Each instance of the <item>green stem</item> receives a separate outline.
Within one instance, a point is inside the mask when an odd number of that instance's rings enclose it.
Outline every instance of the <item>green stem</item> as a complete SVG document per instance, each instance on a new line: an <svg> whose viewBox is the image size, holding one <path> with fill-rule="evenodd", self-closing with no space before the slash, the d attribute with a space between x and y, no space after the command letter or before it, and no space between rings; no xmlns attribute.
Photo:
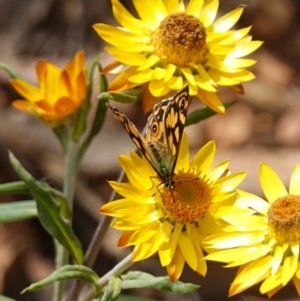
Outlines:
<svg viewBox="0 0 300 301"><path fill-rule="evenodd" d="M97 290L96 292L90 289L85 298L84 301L90 301L99 296L103 289L108 283L111 277L115 277L120 275L135 262L132 261L132 253L131 253L120 262L111 270L108 273L101 277L97 284Z"/></svg>
<svg viewBox="0 0 300 301"><path fill-rule="evenodd" d="M72 217L73 206L73 202L74 198L76 177L77 170L76 170L78 154L78 145L72 140L71 133L69 136L67 149L65 155L65 165L64 174L63 191L66 199L68 203L70 212ZM60 244L56 241L55 243L56 247L56 270L68 263L69 255L68 251ZM63 297L65 284L62 280L54 284L53 301L61 301Z"/></svg>

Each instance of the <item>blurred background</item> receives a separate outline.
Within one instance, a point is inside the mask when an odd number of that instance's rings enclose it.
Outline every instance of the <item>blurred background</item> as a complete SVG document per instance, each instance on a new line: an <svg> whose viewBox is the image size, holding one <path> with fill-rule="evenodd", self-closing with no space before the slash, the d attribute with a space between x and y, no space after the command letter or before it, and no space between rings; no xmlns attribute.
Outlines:
<svg viewBox="0 0 300 301"><path fill-rule="evenodd" d="M238 24L238 28L253 25L251 32L255 40L265 41L262 47L249 57L256 59L257 63L252 69L256 76L254 80L244 85L246 95L238 95L228 90L221 90L221 98L226 102L236 102L223 116L215 116L204 122L187 128L192 155L208 140L215 139L217 144L217 154L215 162L230 158L232 171L247 171L248 175L240 187L262 196L258 175L260 162L265 162L272 166L287 186L293 168L300 160L300 1L290 0L220 0L219 16L242 4L247 6ZM35 65L38 60L49 60L62 67L72 58L78 49L84 49L88 63L105 46L90 25L96 23L116 24L112 16L110 0L0 0L0 62L10 65L21 74L23 78L32 83L36 83ZM32 116L14 109L10 103L19 97L8 84L9 76L0 69L0 183L18 180L8 161L8 150L12 151L27 169L37 178L43 180L57 188L61 187L63 172L63 154L52 132ZM54 248L52 240L36 219L22 222L0 225L0 293L22 301L50 301L52 287L47 288L37 293L18 294L24 287L47 276L54 268ZM85 250L101 217L97 210L110 196L111 190L106 181L116 180L120 171L117 161L117 154L127 154L134 146L121 125L108 113L104 128L92 144L84 159L78 178L73 226ZM224 269L218 264L208 263L208 272L205 278L198 276L186 266L181 280L202 285L197 292L181 296L146 289L129 292L136 295L163 300L194 301L227 300L228 289L235 273L235 269ZM129 249L119 249L115 247L119 233L110 229L95 266L97 273L101 276L129 253ZM141 102L131 105L118 105L133 121L140 130L148 117L141 114ZM165 271L155 257L134 265L132 269L140 269L158 275L166 275ZM229 300L266 300L265 296L259 296L257 286ZM298 300L295 289L289 284L273 300ZM0 196L1 203L18 200L12 196ZM131 0L123 0L123 4L134 12ZM190 110L200 107L200 101L194 101ZM105 54L102 59L103 65L112 60ZM94 105L99 91L94 89Z"/></svg>

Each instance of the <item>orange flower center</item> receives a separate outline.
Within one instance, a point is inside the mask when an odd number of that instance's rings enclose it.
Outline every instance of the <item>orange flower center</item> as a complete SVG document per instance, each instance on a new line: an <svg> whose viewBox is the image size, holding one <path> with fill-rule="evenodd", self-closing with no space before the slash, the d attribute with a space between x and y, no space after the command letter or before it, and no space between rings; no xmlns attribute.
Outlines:
<svg viewBox="0 0 300 301"><path fill-rule="evenodd" d="M174 189L170 189L165 186L162 192L163 208L165 215L169 216L171 220L181 223L187 223L196 222L203 218L211 204L212 198L212 191L207 182L203 179L199 178L192 173L179 172L179 174L174 176Z"/></svg>
<svg viewBox="0 0 300 301"><path fill-rule="evenodd" d="M154 53L161 58L168 62L180 67L186 66L190 63L201 63L203 60L208 50L206 42L206 33L205 28L198 18L184 13L174 13L167 16L161 23L158 29L154 33L152 37L151 43L154 47Z"/></svg>
<svg viewBox="0 0 300 301"><path fill-rule="evenodd" d="M289 195L280 198L273 202L270 207L268 213L268 219L269 233L271 237L276 239L281 246L284 243L288 243L295 242L300 240L300 196L294 195Z"/></svg>

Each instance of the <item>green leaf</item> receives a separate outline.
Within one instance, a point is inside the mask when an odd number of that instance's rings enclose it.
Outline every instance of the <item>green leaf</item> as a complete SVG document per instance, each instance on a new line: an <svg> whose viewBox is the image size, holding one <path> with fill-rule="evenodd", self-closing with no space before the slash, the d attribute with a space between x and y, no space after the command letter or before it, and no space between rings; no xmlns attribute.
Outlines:
<svg viewBox="0 0 300 301"><path fill-rule="evenodd" d="M0 206L0 223L7 223L12 222L19 221L36 217L37 215L37 209L36 202L32 200L28 201L21 201L6 203L1 203Z"/></svg>
<svg viewBox="0 0 300 301"><path fill-rule="evenodd" d="M184 283L180 281L172 282L168 276L164 277L155 277L152 275L144 272L136 271L132 271L121 276L122 280L123 280L122 289L140 288L147 287L155 288L156 289L169 291L175 293L186 293L194 291L199 288L199 286L191 283Z"/></svg>
<svg viewBox="0 0 300 301"><path fill-rule="evenodd" d="M24 169L20 163L12 153L9 154L11 163L19 177L24 181L34 197L37 204L38 216L44 228L64 246L72 255L77 263L82 263L84 259L83 252L79 241L75 235L69 221L63 216L65 208L62 209L56 198L51 192L51 189L47 185L36 180Z"/></svg>
<svg viewBox="0 0 300 301"><path fill-rule="evenodd" d="M1 63L0 64L0 68L1 68L7 72L11 77L11 78L16 79L22 79L20 75L13 69L9 66L5 64Z"/></svg>
<svg viewBox="0 0 300 301"><path fill-rule="evenodd" d="M142 97L142 89L140 88L136 88L126 92L110 92L111 95L114 101L122 103L133 103L139 101Z"/></svg>
<svg viewBox="0 0 300 301"><path fill-rule="evenodd" d="M6 296L0 295L0 301L17 301L17 300L7 297Z"/></svg>
<svg viewBox="0 0 300 301"><path fill-rule="evenodd" d="M94 290L96 289L96 286L99 279L98 275L92 270L89 268L85 266L81 265L64 265L64 266L60 268L52 273L47 277L42 280L32 284L28 287L24 289L21 293L37 291L57 281L60 281L70 279L77 279L82 280L91 284Z"/></svg>
<svg viewBox="0 0 300 301"><path fill-rule="evenodd" d="M219 113L217 113L210 108L209 107L205 107L194 111L188 115L185 124L185 126L187 126L198 123L208 118L213 116ZM223 104L226 109L232 106L232 103L225 103Z"/></svg>
<svg viewBox="0 0 300 301"><path fill-rule="evenodd" d="M113 301L118 300L122 287L122 281L120 278L116 277L111 277L113 278L110 278L109 282L105 289L104 293L101 299L101 301Z"/></svg>
<svg viewBox="0 0 300 301"><path fill-rule="evenodd" d="M99 60L102 54L98 54L93 60L88 68L87 75L87 90L85 99L83 105L80 109L77 114L75 125L73 133L73 139L74 141L78 141L78 140L85 131L86 130L87 122L87 116L89 112L91 104L91 98L93 87L93 77L96 66L99 66Z"/></svg>
<svg viewBox="0 0 300 301"><path fill-rule="evenodd" d="M30 193L30 192L26 185L23 181L15 181L17 182L13 182L2 184L0 184L0 195L9 194L26 194Z"/></svg>

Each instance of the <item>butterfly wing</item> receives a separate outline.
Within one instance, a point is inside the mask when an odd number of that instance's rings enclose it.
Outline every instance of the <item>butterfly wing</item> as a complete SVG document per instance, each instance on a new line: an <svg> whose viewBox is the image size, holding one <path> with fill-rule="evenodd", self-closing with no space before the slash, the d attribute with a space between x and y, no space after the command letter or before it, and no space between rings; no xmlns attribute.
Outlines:
<svg viewBox="0 0 300 301"><path fill-rule="evenodd" d="M169 153L171 169L171 173L173 174L176 164L178 157L178 155L184 129L187 113L190 103L189 90L189 86L187 85L175 94L169 104L165 112L164 121L165 132L167 148Z"/></svg>
<svg viewBox="0 0 300 301"><path fill-rule="evenodd" d="M120 121L123 125L123 126L129 135L131 139L136 146L159 175L160 175L160 171L157 169L156 165L157 164L153 165L153 162L155 162L155 149L153 153L153 151L142 135L140 133L135 126L127 116L116 108L117 107L111 107L111 106L107 104L107 105L112 111L116 119Z"/></svg>
<svg viewBox="0 0 300 301"><path fill-rule="evenodd" d="M182 138L187 111L190 103L189 96L189 89L187 84L183 89L179 91L173 96L155 105L152 113L148 119L148 125L146 133L146 141L153 148L159 150L160 158L153 163L156 164L156 169L160 170L161 178L167 178L173 175L174 170L177 160L180 144Z"/></svg>

